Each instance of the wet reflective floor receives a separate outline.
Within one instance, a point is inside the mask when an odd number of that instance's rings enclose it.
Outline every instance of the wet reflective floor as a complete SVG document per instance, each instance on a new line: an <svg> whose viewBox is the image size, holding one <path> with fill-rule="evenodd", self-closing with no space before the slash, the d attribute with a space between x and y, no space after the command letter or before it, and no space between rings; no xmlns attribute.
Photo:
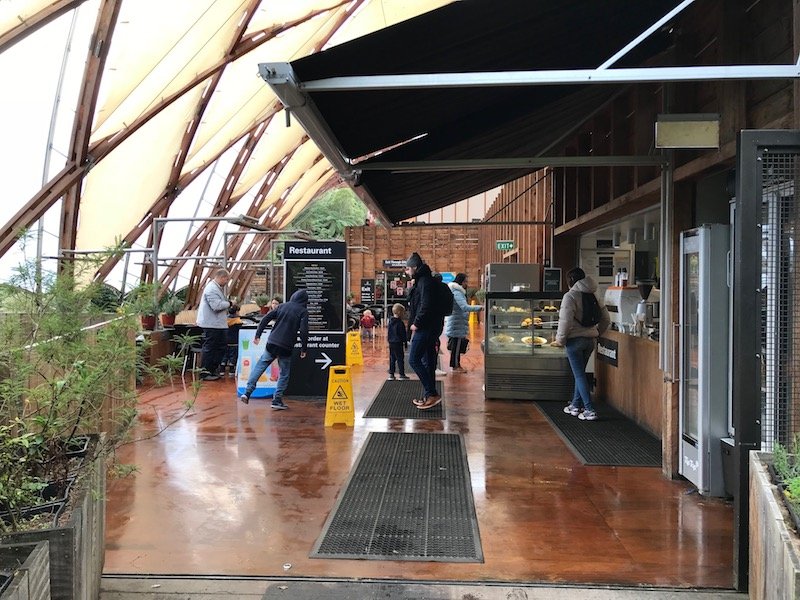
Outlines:
<svg viewBox="0 0 800 600"><path fill-rule="evenodd" d="M356 414L355 427L324 427L325 402L285 399L291 410L273 411L264 399L244 405L237 400L233 378L203 383L194 408L184 415L182 405L190 395L182 384L142 392L140 438L167 427L161 434L123 447L119 459L138 466L137 475L108 482L105 572L113 574L158 574L373 578L442 581L560 582L732 588L733 516L730 502L698 496L687 482L666 480L658 468L582 466L532 402L483 399L483 366L478 330L471 331L472 346L461 362L468 373L450 374L444 350L446 421L363 419L362 415L385 380L388 357L383 330L378 329L376 342L364 342L364 366L351 366ZM484 557L483 564L362 560L312 559L308 556L366 438L370 431L435 432L462 433L465 441Z"/></svg>

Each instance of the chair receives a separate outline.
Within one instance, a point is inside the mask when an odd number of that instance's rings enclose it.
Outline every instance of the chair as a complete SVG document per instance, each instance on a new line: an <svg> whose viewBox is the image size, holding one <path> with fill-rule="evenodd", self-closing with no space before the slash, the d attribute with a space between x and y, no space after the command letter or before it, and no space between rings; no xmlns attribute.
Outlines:
<svg viewBox="0 0 800 600"><path fill-rule="evenodd" d="M194 370L198 368L199 357L202 353L202 343L203 331L201 327L176 324L173 338L180 346L178 350L178 355L183 355L184 359L181 373L183 377L191 361L191 369Z"/></svg>
<svg viewBox="0 0 800 600"><path fill-rule="evenodd" d="M368 307L370 311L371 310L376 321L376 326L382 326L384 311L384 306L375 304L377 305L372 305Z"/></svg>

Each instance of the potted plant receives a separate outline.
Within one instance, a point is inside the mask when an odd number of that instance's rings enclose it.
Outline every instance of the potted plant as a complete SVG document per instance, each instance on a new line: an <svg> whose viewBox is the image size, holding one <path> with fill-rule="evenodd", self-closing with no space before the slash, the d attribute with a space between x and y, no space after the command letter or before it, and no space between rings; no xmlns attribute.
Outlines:
<svg viewBox="0 0 800 600"><path fill-rule="evenodd" d="M52 597L97 598L103 561L104 493L108 460L119 446L131 442L131 431L137 417L136 375L157 385L171 380L175 368L179 374L182 359L173 356L155 366L144 365L141 357L148 344L137 342L138 320L142 304L129 301L112 314L104 313L94 301L98 284L79 285L80 275L47 276L40 279L41 292L36 291L35 269L26 264L8 283L0 286L5 313L0 316L0 463L5 467L0 470L0 545L49 542ZM115 472L130 472L132 467L116 464Z"/></svg>
<svg viewBox="0 0 800 600"><path fill-rule="evenodd" d="M171 295L165 299L161 306L163 313L161 317L161 324L165 327L174 327L176 315L182 311L185 306L185 302L175 295Z"/></svg>
<svg viewBox="0 0 800 600"><path fill-rule="evenodd" d="M157 319L162 310L162 302L157 285L143 283L132 290L129 293L123 306L128 310L136 313L140 316L141 326L143 330L150 331L154 330L156 325Z"/></svg>
<svg viewBox="0 0 800 600"><path fill-rule="evenodd" d="M261 314L265 314L269 312L270 304L270 297L265 294L258 294L253 297L253 301L260 307Z"/></svg>

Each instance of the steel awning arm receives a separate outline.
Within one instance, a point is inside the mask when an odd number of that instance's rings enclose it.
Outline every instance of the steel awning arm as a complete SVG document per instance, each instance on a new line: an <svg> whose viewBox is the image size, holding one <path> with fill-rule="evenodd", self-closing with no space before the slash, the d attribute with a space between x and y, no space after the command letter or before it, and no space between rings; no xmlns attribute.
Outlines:
<svg viewBox="0 0 800 600"><path fill-rule="evenodd" d="M448 73L351 76L327 78L300 83L298 88L300 92L323 92L430 89L555 85L616 84L736 80L800 79L800 64L787 65L745 65L678 67L651 67L608 69L583 69L499 72Z"/></svg>
<svg viewBox="0 0 800 600"><path fill-rule="evenodd" d="M290 63L259 63L259 73L283 104L288 115L293 115L339 175L365 203L372 212L384 223L392 223L368 187L360 184L361 169L353 166L351 159L341 152L341 145L312 100L300 88L299 82Z"/></svg>
<svg viewBox="0 0 800 600"><path fill-rule="evenodd" d="M685 0L658 20L628 44L606 61L597 68L599 69L606 69L615 63L652 34L694 2L696 0Z"/></svg>
<svg viewBox="0 0 800 600"><path fill-rule="evenodd" d="M650 166L662 167L666 165L666 158L660 155L651 156L554 156L515 158L471 159L410 161L388 161L369 163L359 163L359 168L363 171L389 171L397 173L486 170L525 169L529 170L550 167L567 167Z"/></svg>

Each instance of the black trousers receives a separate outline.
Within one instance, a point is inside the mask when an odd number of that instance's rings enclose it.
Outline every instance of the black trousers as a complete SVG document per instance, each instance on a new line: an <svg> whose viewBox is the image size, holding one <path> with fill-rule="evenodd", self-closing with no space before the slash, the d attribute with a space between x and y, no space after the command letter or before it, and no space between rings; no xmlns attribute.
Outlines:
<svg viewBox="0 0 800 600"><path fill-rule="evenodd" d="M397 343L393 342L388 344L390 357L389 374L394 375L396 366L399 370L399 376L405 376L404 351L403 343Z"/></svg>
<svg viewBox="0 0 800 600"><path fill-rule="evenodd" d="M203 328L202 353L201 367L204 374L218 375L219 367L227 351L227 329Z"/></svg>
<svg viewBox="0 0 800 600"><path fill-rule="evenodd" d="M455 340L452 344L453 345L453 349L450 354L450 368L460 368L460 357L462 352L463 345L462 338L449 338Z"/></svg>

